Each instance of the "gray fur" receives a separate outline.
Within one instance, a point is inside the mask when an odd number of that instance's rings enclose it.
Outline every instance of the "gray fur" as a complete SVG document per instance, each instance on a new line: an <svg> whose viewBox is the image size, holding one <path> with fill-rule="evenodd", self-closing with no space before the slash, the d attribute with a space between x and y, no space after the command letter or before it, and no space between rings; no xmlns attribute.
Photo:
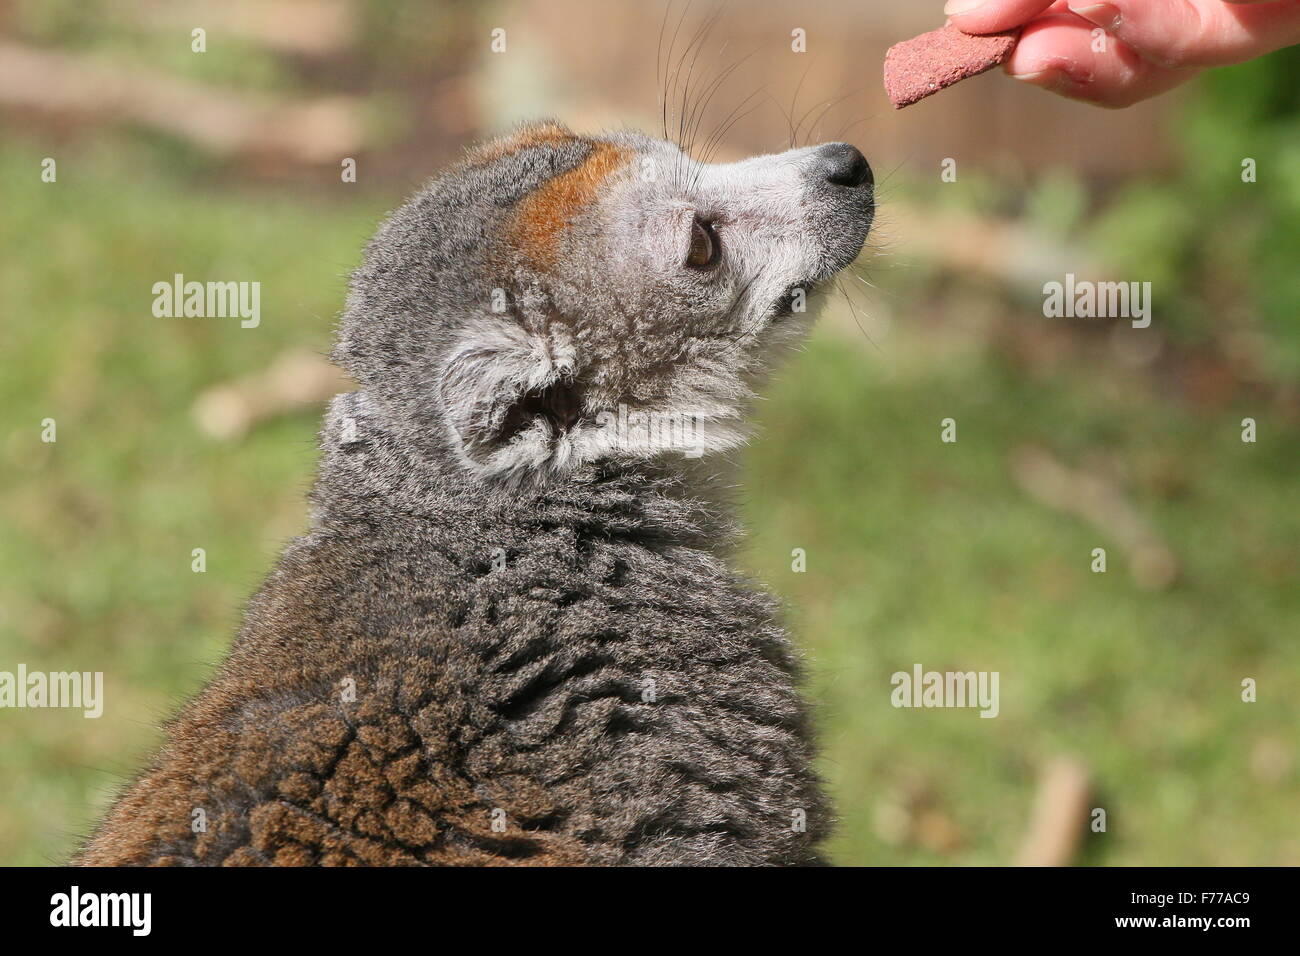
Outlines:
<svg viewBox="0 0 1300 956"><path fill-rule="evenodd" d="M796 690L800 668L771 601L723 562L735 529L727 511L728 451L744 439L748 404L777 350L798 340L809 317L781 314L786 291L826 278L856 256L871 221L870 191L827 186L816 174L817 153L808 149L716 168L695 166L673 146L628 131L604 139L631 157L565 225L555 263L545 269L515 254L503 239L522 199L587 159L601 140L562 137L461 166L431 183L381 226L353 280L335 355L362 387L333 401L320 436L322 455L309 533L292 544L254 601L235 647L214 680L172 725L164 751L91 840L82 861L143 863L540 862L615 864L812 864L832 821L815 774L808 713ZM680 448L608 440L610 414L619 407L688 417L700 426ZM725 258L714 274L682 267L694 214L716 218ZM206 807L210 828L196 835L188 825L192 807ZM506 311L492 311L494 289L505 293ZM354 681L356 702L340 693ZM683 456L693 441L704 456Z"/></svg>

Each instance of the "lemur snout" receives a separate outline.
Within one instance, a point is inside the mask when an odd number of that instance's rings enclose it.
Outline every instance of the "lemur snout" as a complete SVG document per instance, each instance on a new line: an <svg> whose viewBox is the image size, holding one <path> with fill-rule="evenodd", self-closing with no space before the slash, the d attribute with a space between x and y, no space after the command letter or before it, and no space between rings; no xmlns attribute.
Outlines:
<svg viewBox="0 0 1300 956"><path fill-rule="evenodd" d="M869 163L858 148L848 143L837 142L825 144L817 149L809 175L822 177L829 184L851 188L864 188L873 185L874 180Z"/></svg>
<svg viewBox="0 0 1300 956"><path fill-rule="evenodd" d="M840 142L823 145L816 152L809 175L820 176L833 185L854 188L865 188L873 185L874 180L869 163L857 148L849 144Z"/></svg>

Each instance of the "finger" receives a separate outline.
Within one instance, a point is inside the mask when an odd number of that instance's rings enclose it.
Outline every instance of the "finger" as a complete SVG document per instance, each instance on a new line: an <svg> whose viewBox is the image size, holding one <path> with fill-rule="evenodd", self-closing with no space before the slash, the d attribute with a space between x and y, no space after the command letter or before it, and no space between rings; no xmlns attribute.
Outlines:
<svg viewBox="0 0 1300 956"><path fill-rule="evenodd" d="M1106 30L1152 63L1169 68L1208 67L1242 62L1300 41L1300 3L1295 0L1274 0L1270 2L1234 3L1221 0L1070 0L1071 11Z"/></svg>
<svg viewBox="0 0 1300 956"><path fill-rule="evenodd" d="M953 25L964 32L976 34L983 34L1004 31L1023 24L1052 5L1056 0L947 0L943 11Z"/></svg>
<svg viewBox="0 0 1300 956"><path fill-rule="evenodd" d="M1196 72L1190 69L1169 69L1147 61L1130 47L1113 37L1106 37L1098 44L1094 25L1066 12L1040 17L1025 28L1005 66L1006 71L1016 78L1068 97L1112 108L1124 107L1164 92L1191 78Z"/></svg>

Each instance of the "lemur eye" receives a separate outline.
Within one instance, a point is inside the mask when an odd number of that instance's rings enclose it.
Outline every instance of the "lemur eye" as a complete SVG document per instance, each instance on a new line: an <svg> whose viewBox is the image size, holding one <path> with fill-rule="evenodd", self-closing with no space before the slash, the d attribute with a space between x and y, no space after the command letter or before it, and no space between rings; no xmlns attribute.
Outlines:
<svg viewBox="0 0 1300 956"><path fill-rule="evenodd" d="M711 270L719 263L721 255L721 245L711 225L696 218L692 228L691 241L685 264L692 268L702 270Z"/></svg>

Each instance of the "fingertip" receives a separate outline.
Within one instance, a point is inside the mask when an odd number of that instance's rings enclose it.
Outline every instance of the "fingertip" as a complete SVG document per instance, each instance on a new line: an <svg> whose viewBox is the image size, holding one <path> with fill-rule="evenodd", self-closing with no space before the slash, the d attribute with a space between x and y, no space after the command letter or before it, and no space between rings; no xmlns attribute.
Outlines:
<svg viewBox="0 0 1300 956"><path fill-rule="evenodd" d="M1082 28L1082 22L1070 16L1054 15L1036 21L1025 28L1005 65L1006 72L1019 79L1055 74L1079 82L1086 82L1093 74L1093 55L1088 42L1088 32Z"/></svg>
<svg viewBox="0 0 1300 956"><path fill-rule="evenodd" d="M943 10L953 26L967 33L984 34L1007 31L1022 26L1033 17L1048 9L1056 0L948 0Z"/></svg>

